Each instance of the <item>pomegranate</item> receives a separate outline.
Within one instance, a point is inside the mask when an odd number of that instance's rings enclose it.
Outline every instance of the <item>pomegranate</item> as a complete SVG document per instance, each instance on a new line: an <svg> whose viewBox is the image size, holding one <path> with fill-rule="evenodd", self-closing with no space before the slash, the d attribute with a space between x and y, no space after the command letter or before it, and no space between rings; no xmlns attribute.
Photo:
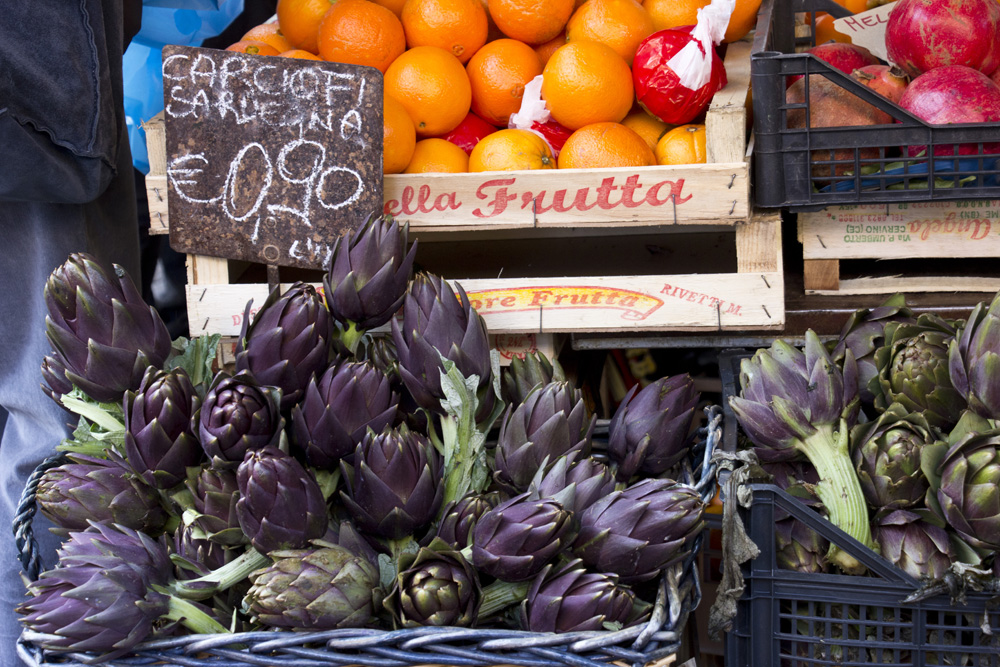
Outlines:
<svg viewBox="0 0 1000 667"><path fill-rule="evenodd" d="M830 42L810 48L806 52L811 54L847 74L851 73L855 70L870 65L879 64L879 60L867 49L857 45L834 42ZM788 76L788 86L801 79L802 75Z"/></svg>
<svg viewBox="0 0 1000 667"><path fill-rule="evenodd" d="M1000 87L980 71L961 65L954 65L936 68L916 77L908 86L899 103L901 107L930 124L937 125L960 123L1000 122ZM963 144L959 146L959 155L977 154L979 150L977 144ZM954 146L935 146L935 156L954 155ZM983 146L983 151L989 153L1000 153L1000 143L990 143ZM908 146L908 153L912 158L925 150L927 146Z"/></svg>
<svg viewBox="0 0 1000 667"><path fill-rule="evenodd" d="M822 76L810 76L809 97L809 128L871 126L891 123L891 117L867 102L863 101L836 83ZM844 148L833 150L812 150L812 161L854 160L854 148ZM803 104L805 100L805 89L806 79L799 79L786 92L786 104ZM788 109L787 120L789 128L800 129L805 127L805 109ZM813 178L822 179L831 177L831 167L827 164L814 164L812 171ZM862 160L878 159L880 148L869 147L859 149L859 155ZM854 163L835 165L832 173L840 177L854 169Z"/></svg>
<svg viewBox="0 0 1000 667"><path fill-rule="evenodd" d="M909 77L897 67L884 65L869 65L852 71L852 77L881 95L898 104L909 81Z"/></svg>
<svg viewBox="0 0 1000 667"><path fill-rule="evenodd" d="M494 132L498 129L470 111L459 125L454 129L441 137L463 149L469 155L475 145L484 137Z"/></svg>
<svg viewBox="0 0 1000 667"><path fill-rule="evenodd" d="M997 37L1000 26L1000 4L995 0L898 0L888 17L885 36L888 58L913 78L938 66L965 65L989 75L1000 66L1000 44Z"/></svg>

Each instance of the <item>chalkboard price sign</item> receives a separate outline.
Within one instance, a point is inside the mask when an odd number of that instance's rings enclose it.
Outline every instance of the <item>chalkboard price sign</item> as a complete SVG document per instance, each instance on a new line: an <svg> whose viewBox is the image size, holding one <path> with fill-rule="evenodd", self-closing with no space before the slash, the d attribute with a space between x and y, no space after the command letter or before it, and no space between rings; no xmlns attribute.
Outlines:
<svg viewBox="0 0 1000 667"><path fill-rule="evenodd" d="M326 268L336 237L382 207L382 74L375 68L336 63L262 56L194 47L168 46L163 49L163 64L171 246L178 251L292 267Z"/></svg>

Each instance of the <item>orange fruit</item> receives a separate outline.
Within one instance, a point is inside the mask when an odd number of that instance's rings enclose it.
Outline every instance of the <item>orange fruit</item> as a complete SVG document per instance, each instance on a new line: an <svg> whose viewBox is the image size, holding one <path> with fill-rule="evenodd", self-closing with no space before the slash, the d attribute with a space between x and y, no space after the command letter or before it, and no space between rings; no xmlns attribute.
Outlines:
<svg viewBox="0 0 1000 667"><path fill-rule="evenodd" d="M838 4L844 7L853 13L860 13L868 10L868 0L834 0Z"/></svg>
<svg viewBox="0 0 1000 667"><path fill-rule="evenodd" d="M637 0L587 0L572 16L565 28L568 42L581 41L593 41L605 44L613 49L631 65L636 51L640 43L654 31L653 19Z"/></svg>
<svg viewBox="0 0 1000 667"><path fill-rule="evenodd" d="M484 137L475 147L469 157L469 172L550 169L556 168L556 161L546 141L535 133L518 129L503 129Z"/></svg>
<svg viewBox="0 0 1000 667"><path fill-rule="evenodd" d="M276 8L278 23L282 33L293 47L302 49L318 54L318 30L320 22L334 0L278 0Z"/></svg>
<svg viewBox="0 0 1000 667"><path fill-rule="evenodd" d="M757 15L761 4L761 0L736 0L735 7L726 31L723 43L729 43L738 41L744 37L755 27L757 20Z"/></svg>
<svg viewBox="0 0 1000 667"><path fill-rule="evenodd" d="M489 0L489 11L498 28L508 37L534 45L546 42L554 38L562 31L573 12L575 5L574 0Z"/></svg>
<svg viewBox="0 0 1000 667"><path fill-rule="evenodd" d="M319 54L326 61L372 66L384 74L389 65L406 49L406 43L402 25L397 17L388 9L367 0L337 0L326 13L320 23L318 36Z"/></svg>
<svg viewBox="0 0 1000 667"><path fill-rule="evenodd" d="M413 124L404 106L391 95L385 94L383 98L383 116L384 122L383 145L383 174L390 174L400 173L406 168L412 158L416 142L416 136Z"/></svg>
<svg viewBox="0 0 1000 667"><path fill-rule="evenodd" d="M542 73L542 65L534 49L522 42L510 39L499 39L480 48L469 62L466 69L472 89L472 111L493 125L506 126L511 115L519 110L525 85Z"/></svg>
<svg viewBox="0 0 1000 667"><path fill-rule="evenodd" d="M817 45L832 41L844 43L852 43L851 37L836 30L833 24L836 18L829 14L825 14L822 16L817 16L814 28L815 40Z"/></svg>
<svg viewBox="0 0 1000 667"><path fill-rule="evenodd" d="M264 23L253 28L243 35L242 40L247 40L262 41L269 44L279 51L279 53L290 50L294 48L280 30L280 26L276 23Z"/></svg>
<svg viewBox="0 0 1000 667"><path fill-rule="evenodd" d="M678 165L706 163L707 159L706 146L706 130L704 124L689 124L679 126L667 132L658 142L654 152L657 164L662 165Z"/></svg>
<svg viewBox="0 0 1000 667"><path fill-rule="evenodd" d="M269 44L260 41L252 40L241 40L226 48L225 50L238 52L255 55L268 56L274 56L279 55L279 51Z"/></svg>
<svg viewBox="0 0 1000 667"><path fill-rule="evenodd" d="M640 110L629 113L621 123L642 137L652 151L655 147L659 140L672 126L651 115L644 111Z"/></svg>
<svg viewBox="0 0 1000 667"><path fill-rule="evenodd" d="M405 34L407 46L411 48L418 46L436 46L449 51L458 58L460 62L465 63L486 43L488 31L487 12L480 0L407 0L403 9L401 19Z"/></svg>
<svg viewBox="0 0 1000 667"><path fill-rule="evenodd" d="M558 157L558 165L559 169L574 168L599 168L651 166L656 164L656 159L652 150L643 138L623 124L611 122L602 122L585 126L572 134L563 146Z"/></svg>
<svg viewBox="0 0 1000 667"><path fill-rule="evenodd" d="M543 67L547 63L551 56L557 49L566 44L567 40L565 31L562 31L554 38L542 44L533 47L540 60Z"/></svg>
<svg viewBox="0 0 1000 667"><path fill-rule="evenodd" d="M384 91L393 96L403 104L414 123L417 135L421 137L438 136L451 131L463 120L469 111L471 103L471 87L466 71L455 56L439 47L421 46L406 51L391 64L384 74Z"/></svg>
<svg viewBox="0 0 1000 667"><path fill-rule="evenodd" d="M410 162L404 172L408 174L421 173L463 173L468 171L469 163L469 155L463 150L449 141L439 138L429 138L417 142Z"/></svg>
<svg viewBox="0 0 1000 667"><path fill-rule="evenodd" d="M302 49L292 49L279 54L279 56L300 59L322 61L323 59L317 55Z"/></svg>
<svg viewBox="0 0 1000 667"><path fill-rule="evenodd" d="M375 3L385 7L394 13L397 17L401 17L403 8L406 3L406 0L371 0Z"/></svg>
<svg viewBox="0 0 1000 667"><path fill-rule="evenodd" d="M697 20L697 9L710 5L710 0L645 0L643 4L653 21L655 31L696 24Z"/></svg>
<svg viewBox="0 0 1000 667"><path fill-rule="evenodd" d="M544 68L543 73L542 97L555 120L572 131L596 122L621 122L630 111L633 101L633 91L631 71L624 59L609 46L596 42L581 41L568 43L554 53Z"/></svg>

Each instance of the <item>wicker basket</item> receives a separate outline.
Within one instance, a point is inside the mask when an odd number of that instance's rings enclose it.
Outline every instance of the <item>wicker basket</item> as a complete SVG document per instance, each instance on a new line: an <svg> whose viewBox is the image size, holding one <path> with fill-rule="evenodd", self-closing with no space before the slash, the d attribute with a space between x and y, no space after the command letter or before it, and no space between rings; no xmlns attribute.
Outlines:
<svg viewBox="0 0 1000 667"><path fill-rule="evenodd" d="M372 667L514 665L526 667L602 667L608 663L637 667L664 660L678 652L688 617L700 602L701 592L697 563L703 535L697 537L690 556L664 573L650 619L646 624L621 630L554 634L491 628L428 627L391 631L375 629L345 629L321 632L261 631L219 635L186 635L143 642L130 655L101 663L107 667L143 666L182 667L326 667L342 665L368 665ZM715 494L715 468L710 458L721 438L722 410L716 405L705 409L709 421L700 430L682 481L694 486L706 502ZM37 484L46 470L62 462L62 456L53 456L38 466L25 488L14 523L15 538L26 575L34 580L41 568L32 529ZM25 664L34 667L46 665L81 666L93 664L95 654L46 651L35 644L46 636L25 630L18 641L18 652Z"/></svg>

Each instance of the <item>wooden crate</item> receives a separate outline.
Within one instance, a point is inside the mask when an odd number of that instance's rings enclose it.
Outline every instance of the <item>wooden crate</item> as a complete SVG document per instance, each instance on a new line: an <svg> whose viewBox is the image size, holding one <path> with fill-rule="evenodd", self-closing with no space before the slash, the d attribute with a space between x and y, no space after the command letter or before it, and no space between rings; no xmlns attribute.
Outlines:
<svg viewBox="0 0 1000 667"><path fill-rule="evenodd" d="M750 41L729 44L725 60L728 85L715 95L706 116L707 164L608 169L489 172L472 174L394 175L384 176L385 211L408 221L414 231L474 231L507 229L599 227L724 224L733 225L750 218L749 157L753 146L746 141ZM146 178L152 234L164 234L170 227L167 207L168 169L162 113L145 123L150 171Z"/></svg>
<svg viewBox="0 0 1000 667"><path fill-rule="evenodd" d="M819 211L798 213L798 235L803 247L805 291L811 294L890 294L896 292L994 292L1000 289L1000 267L975 267L974 258L1000 258L1000 200L968 200L901 203L885 205L834 206ZM848 277L841 262L851 261L859 277Z"/></svg>

